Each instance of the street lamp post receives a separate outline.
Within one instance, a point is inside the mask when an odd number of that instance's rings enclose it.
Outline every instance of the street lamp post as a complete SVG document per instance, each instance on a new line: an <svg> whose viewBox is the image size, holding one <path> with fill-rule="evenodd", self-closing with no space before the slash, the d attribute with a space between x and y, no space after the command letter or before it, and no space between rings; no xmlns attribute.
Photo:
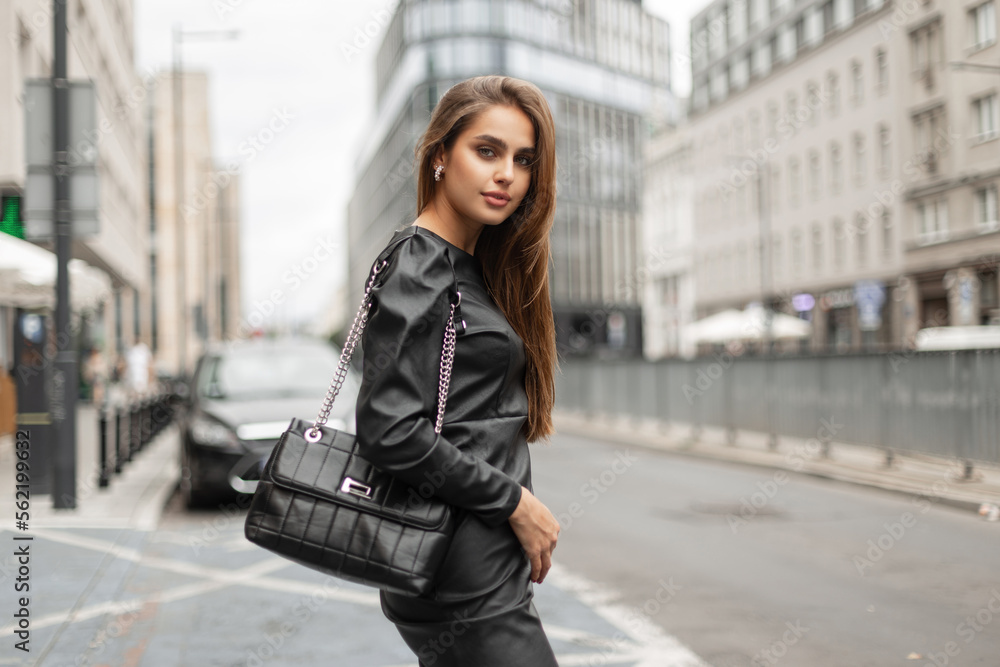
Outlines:
<svg viewBox="0 0 1000 667"><path fill-rule="evenodd" d="M185 378L187 374L187 333L189 322L187 311L186 285L185 246L186 240L183 211L185 188L183 108L182 61L181 45L186 41L216 41L237 39L239 31L185 31L179 24L175 24L172 33L172 111L174 131L175 207L175 251L177 256L178 334L179 375Z"/></svg>
<svg viewBox="0 0 1000 667"><path fill-rule="evenodd" d="M771 208L770 204L771 182L770 164L767 158L756 164L757 215L758 223L761 305L764 317L764 329L761 336L761 346L765 375L765 406L768 435L768 447L773 450L777 448L777 438L774 427L773 365L771 359L773 313L771 299L771 263L770 246ZM746 162L748 156L738 155L727 155L730 161L740 166ZM735 440L734 428L727 436L731 443Z"/></svg>
<svg viewBox="0 0 1000 667"><path fill-rule="evenodd" d="M758 209L759 231L761 243L760 254L761 287L764 329L762 333L762 347L765 375L765 397L768 431L768 447L772 450L777 450L777 438L774 426L774 370L771 358L772 350L772 330L773 314L771 296L770 212L770 195L772 190L769 161L765 159L759 167L757 180L758 190Z"/></svg>
<svg viewBox="0 0 1000 667"><path fill-rule="evenodd" d="M769 354L771 347L773 312L771 306L771 267L770 244L770 204L769 200L771 188L769 162L765 159L760 166L757 179L758 191L758 209L759 233L761 241L760 262L761 286L761 301L764 312L764 330L762 336L762 349Z"/></svg>
<svg viewBox="0 0 1000 667"><path fill-rule="evenodd" d="M760 245L759 262L761 305L764 312L764 328L761 341L762 351L769 351L771 346L773 314L771 306L771 260L769 239L771 223L770 219L771 209L769 198L771 190L771 178L769 161L765 159L755 165L758 232ZM728 160L738 169L748 161L747 155L727 155Z"/></svg>
<svg viewBox="0 0 1000 667"><path fill-rule="evenodd" d="M71 310L69 300L70 290L68 264L71 254L72 229L71 223L69 150L70 146L69 89L67 69L67 0L53 0L53 61L52 65L54 166L55 182L54 225L57 265L55 328L59 337L70 332ZM59 509L72 509L76 507L76 431L77 359L74 343L71 337L57 352L55 362L56 378L61 378L62 386L57 388L57 401L62 404L60 409L53 410L53 421L56 427L55 452L53 458L53 507Z"/></svg>

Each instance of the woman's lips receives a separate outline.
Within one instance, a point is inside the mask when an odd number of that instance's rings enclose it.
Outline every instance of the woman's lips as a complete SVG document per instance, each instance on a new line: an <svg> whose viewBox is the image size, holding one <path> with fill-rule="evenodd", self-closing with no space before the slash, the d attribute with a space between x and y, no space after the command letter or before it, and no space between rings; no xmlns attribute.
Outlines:
<svg viewBox="0 0 1000 667"><path fill-rule="evenodd" d="M487 194L483 194L484 198L490 205L498 207L502 207L506 205L509 200Z"/></svg>

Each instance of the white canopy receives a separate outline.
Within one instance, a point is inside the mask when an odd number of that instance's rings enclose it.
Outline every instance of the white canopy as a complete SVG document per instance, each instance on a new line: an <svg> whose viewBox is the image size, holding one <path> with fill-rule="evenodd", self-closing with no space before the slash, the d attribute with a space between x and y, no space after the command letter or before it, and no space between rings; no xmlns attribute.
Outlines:
<svg viewBox="0 0 1000 667"><path fill-rule="evenodd" d="M758 307L743 310L729 309L720 312L688 325L687 332L691 340L697 343L723 343L731 341L760 340L764 337L766 326L764 309ZM770 327L770 337L775 340L779 339L808 337L811 332L811 324L796 317L775 312Z"/></svg>
<svg viewBox="0 0 1000 667"><path fill-rule="evenodd" d="M55 304L55 289L57 266L56 255L33 244L0 232L0 305L28 308L46 307L53 308ZM79 259L71 259L69 263L70 279L70 297L71 309L75 311L94 307L111 294L111 282L106 273Z"/></svg>
<svg viewBox="0 0 1000 667"><path fill-rule="evenodd" d="M1000 348L1000 326L978 325L970 326L953 326L931 327L920 329L915 335L915 347L919 350L948 350L971 349Z"/></svg>

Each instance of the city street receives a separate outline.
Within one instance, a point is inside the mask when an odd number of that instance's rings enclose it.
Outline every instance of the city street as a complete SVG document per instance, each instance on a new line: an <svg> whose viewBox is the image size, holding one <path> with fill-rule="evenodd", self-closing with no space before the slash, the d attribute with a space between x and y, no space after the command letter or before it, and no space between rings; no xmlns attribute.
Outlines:
<svg viewBox="0 0 1000 667"><path fill-rule="evenodd" d="M674 582L675 593L667 604L650 606L649 618L715 667L777 664L816 667L911 665L997 665L1000 648L1000 525L932 501L780 471L693 459L562 435L555 438L553 447L533 447L533 474L537 494L558 515L564 527L555 555L563 566L594 581L612 586L624 607L644 606L653 598L662 581ZM575 502L577 517L565 520Z"/></svg>
<svg viewBox="0 0 1000 667"><path fill-rule="evenodd" d="M535 591L536 604L561 664L642 667L743 667L780 664L814 667L966 664L994 665L1000 650L1000 577L997 573L998 524L933 501L769 469L692 458L559 434L550 446L533 446L534 488L563 524L553 572ZM154 530L91 523L33 528L32 559L31 654L21 657L5 650L0 664L54 666L85 665L175 666L350 665L358 667L415 667L414 659L381 612L375 591L333 580L283 560L249 544L242 536L244 509L235 505L210 511L187 511L175 493Z"/></svg>
<svg viewBox="0 0 1000 667"><path fill-rule="evenodd" d="M250 543L243 534L250 497L239 481L299 417L355 437L362 458L302 453L291 479L389 507L393 494L357 466L368 464L419 486L406 503L435 495L489 517L527 482L562 525L550 572L532 598L561 667L1000 667L1000 0L944 2L884 0L439 0L272 3L237 0L0 0L0 30L10 42L0 80L0 635L0 667L443 667L521 666L537 637L490 630L497 657L442 659L462 629L449 628L419 649L408 647L381 608L379 591L322 574ZM485 532L449 554L445 578L488 573L507 547ZM531 549L553 550L551 518L526 501L517 508L516 533ZM477 459L475 467L427 428L435 415L435 432Z"/></svg>
<svg viewBox="0 0 1000 667"><path fill-rule="evenodd" d="M236 503L208 511L188 511L176 492L154 514L146 507L177 458L177 431L169 429L107 490L88 498L78 517L45 511L45 500L39 499L41 516L28 532L0 531L7 544L30 544L30 653L5 649L0 655L0 665L63 667L88 665L144 667L296 665L300 666L415 667L416 661L380 610L377 592L324 576L273 555L247 542L243 536L245 508ZM557 564L542 585L535 586L535 601L561 665L620 665L626 667L705 667L703 663L640 610L622 607L611 589L594 584ZM10 585L19 570L13 551L0 558L0 583ZM652 605L667 604L672 593L668 584L652 592ZM13 644L15 624L6 624L0 631ZM446 638L423 657L445 649ZM5 596L5 619L15 612ZM28 535L30 542L12 542Z"/></svg>

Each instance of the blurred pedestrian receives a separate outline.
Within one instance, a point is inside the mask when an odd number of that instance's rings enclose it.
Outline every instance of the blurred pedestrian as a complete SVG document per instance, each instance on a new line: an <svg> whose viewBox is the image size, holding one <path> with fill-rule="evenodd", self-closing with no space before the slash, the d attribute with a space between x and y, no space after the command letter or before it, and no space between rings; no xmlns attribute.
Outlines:
<svg viewBox="0 0 1000 667"><path fill-rule="evenodd" d="M90 388L90 397L94 405L99 407L103 405L106 395L106 388L108 380L108 374L104 357L99 347L93 346L90 350L85 360L83 371L84 379Z"/></svg>
<svg viewBox="0 0 1000 667"><path fill-rule="evenodd" d="M127 355L127 380L128 390L133 398L137 398L145 396L149 390L150 385L151 353L145 343L140 341L129 349Z"/></svg>

